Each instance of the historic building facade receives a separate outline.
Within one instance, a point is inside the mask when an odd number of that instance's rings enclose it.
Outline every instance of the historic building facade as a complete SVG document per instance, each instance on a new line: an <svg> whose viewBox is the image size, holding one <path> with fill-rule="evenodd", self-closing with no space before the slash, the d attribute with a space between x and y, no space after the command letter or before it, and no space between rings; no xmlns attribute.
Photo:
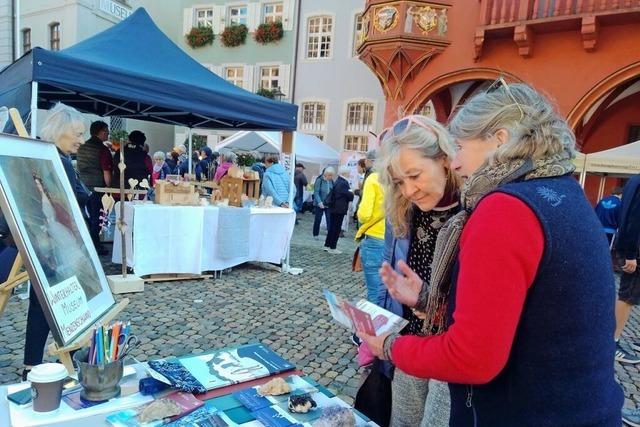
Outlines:
<svg viewBox="0 0 640 427"><path fill-rule="evenodd" d="M386 98L385 125L404 114L420 112L433 115L440 121L445 122L456 106L502 75L508 82L524 81L549 95L575 131L579 149L586 153L607 149L640 139L640 1L634 0L491 0L469 1L368 0L364 11L359 55L378 78ZM597 178L587 178L587 191L593 202Z"/></svg>

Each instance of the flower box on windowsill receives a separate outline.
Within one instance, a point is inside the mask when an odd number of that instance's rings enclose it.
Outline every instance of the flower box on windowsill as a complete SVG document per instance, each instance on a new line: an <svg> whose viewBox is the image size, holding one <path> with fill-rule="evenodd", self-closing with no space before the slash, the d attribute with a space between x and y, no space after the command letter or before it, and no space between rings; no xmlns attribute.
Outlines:
<svg viewBox="0 0 640 427"><path fill-rule="evenodd" d="M281 22L271 22L259 25L254 34L254 38L257 43L263 44L267 44L276 42L282 39L284 35L283 27Z"/></svg>
<svg viewBox="0 0 640 427"><path fill-rule="evenodd" d="M211 27L193 27L190 31L186 36L187 44L194 49L200 47L213 43L214 37L213 31Z"/></svg>
<svg viewBox="0 0 640 427"><path fill-rule="evenodd" d="M240 45L245 43L248 32L247 26L243 24L233 25L226 27L224 31L221 33L220 38L222 45L226 47L236 47Z"/></svg>

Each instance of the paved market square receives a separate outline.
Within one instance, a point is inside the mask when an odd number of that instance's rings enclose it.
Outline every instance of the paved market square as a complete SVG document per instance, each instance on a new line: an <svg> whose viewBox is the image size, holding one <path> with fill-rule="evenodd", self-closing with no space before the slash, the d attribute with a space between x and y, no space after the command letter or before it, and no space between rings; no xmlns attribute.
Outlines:
<svg viewBox="0 0 640 427"><path fill-rule="evenodd" d="M295 229L291 249L291 265L305 269L299 276L284 275L272 269L250 264L238 266L214 279L146 284L144 293L116 296L117 301L126 296L131 301L120 318L130 318L135 332L141 339L143 345L132 354L140 361L169 356L175 356L261 341L293 363L303 372L328 387L347 402L352 404L359 384L361 373L356 363L356 349L347 330L332 321L322 294L323 287L351 298L364 297L363 273L351 273L351 258L355 247L353 226L337 245L343 254L331 255L322 250L324 236L315 241L311 235L313 216L306 212ZM28 301L13 296L0 320L0 384L8 384L20 381ZM640 406L640 366L616 363L616 372L625 392L625 406ZM636 307L625 331L627 336L640 337L640 312ZM107 274L119 272L119 265L112 264L108 256L101 258Z"/></svg>

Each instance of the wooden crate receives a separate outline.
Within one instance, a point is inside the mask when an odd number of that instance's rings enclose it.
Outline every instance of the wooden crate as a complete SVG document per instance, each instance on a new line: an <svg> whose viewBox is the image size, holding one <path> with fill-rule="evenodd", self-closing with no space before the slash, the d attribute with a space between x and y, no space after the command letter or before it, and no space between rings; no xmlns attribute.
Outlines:
<svg viewBox="0 0 640 427"><path fill-rule="evenodd" d="M171 182L162 180L157 180L155 187L155 203L163 205L199 205L199 196L196 192L194 186L184 182L177 183L177 185Z"/></svg>
<svg viewBox="0 0 640 427"><path fill-rule="evenodd" d="M220 189L222 193L222 199L229 199L229 205L239 207L242 205L241 200L241 196L243 193L243 178L236 178L229 176L224 176L220 182Z"/></svg>

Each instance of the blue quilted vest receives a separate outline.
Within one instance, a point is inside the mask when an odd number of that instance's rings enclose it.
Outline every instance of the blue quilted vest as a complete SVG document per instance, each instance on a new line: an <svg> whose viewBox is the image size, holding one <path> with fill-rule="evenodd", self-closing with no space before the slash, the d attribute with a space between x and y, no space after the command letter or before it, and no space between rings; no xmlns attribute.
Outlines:
<svg viewBox="0 0 640 427"><path fill-rule="evenodd" d="M615 286L608 246L601 225L576 181L569 176L512 183L502 186L497 191L515 196L531 208L541 223L545 239L543 256L534 281L528 293L507 364L500 374L486 385L450 384L451 398L450 426L501 427L620 426L623 394L614 377L614 316ZM449 314L455 309L457 266L455 267Z"/></svg>

